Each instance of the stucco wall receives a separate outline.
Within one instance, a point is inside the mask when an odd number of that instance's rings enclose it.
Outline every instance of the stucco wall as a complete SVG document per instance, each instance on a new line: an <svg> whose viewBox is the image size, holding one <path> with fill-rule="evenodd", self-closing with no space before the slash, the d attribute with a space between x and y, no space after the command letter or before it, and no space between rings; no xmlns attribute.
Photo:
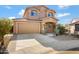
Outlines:
<svg viewBox="0 0 79 59"><path fill-rule="evenodd" d="M42 6L41 7L37 6L35 7L30 7L26 9L24 14L23 17L25 17L29 19L37 19L41 18L48 17L48 14L49 12L53 14L54 16L55 14L56 13L52 10L46 8ZM33 11L34 9L37 13L37 16L31 16L31 11ZM52 17L54 17L53 15ZM39 7L39 8L38 9L38 7Z"/></svg>
<svg viewBox="0 0 79 59"><path fill-rule="evenodd" d="M30 8L30 9L26 11L24 17L30 19L39 19L39 16L40 15L35 16L31 16L31 11L34 10L38 12L38 14L39 14L39 10L34 8Z"/></svg>
<svg viewBox="0 0 79 59"><path fill-rule="evenodd" d="M44 32L45 28L44 30L44 25L49 22L50 22L54 25L52 26L56 26L56 22L57 24L56 20L48 17L47 18L43 18L42 21L33 21L35 20L31 21L33 20L22 19L14 20L14 26L13 30L14 28L14 33L37 33ZM54 28L53 27L53 29L54 29Z"/></svg>
<svg viewBox="0 0 79 59"><path fill-rule="evenodd" d="M74 34L75 26L74 24L70 26L70 34Z"/></svg>

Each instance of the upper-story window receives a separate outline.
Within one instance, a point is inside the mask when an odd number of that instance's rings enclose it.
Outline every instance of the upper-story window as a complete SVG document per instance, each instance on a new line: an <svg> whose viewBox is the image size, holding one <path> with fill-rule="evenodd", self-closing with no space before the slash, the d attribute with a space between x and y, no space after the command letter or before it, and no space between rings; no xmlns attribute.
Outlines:
<svg viewBox="0 0 79 59"><path fill-rule="evenodd" d="M48 17L52 17L54 15L52 13L48 13Z"/></svg>
<svg viewBox="0 0 79 59"><path fill-rule="evenodd" d="M32 12L31 10L31 16L37 16L37 11L33 10Z"/></svg>

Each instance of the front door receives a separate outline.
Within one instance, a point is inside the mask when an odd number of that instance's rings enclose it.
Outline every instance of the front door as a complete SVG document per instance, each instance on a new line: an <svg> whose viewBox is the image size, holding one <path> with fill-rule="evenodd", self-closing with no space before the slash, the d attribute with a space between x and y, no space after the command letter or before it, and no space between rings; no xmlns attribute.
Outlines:
<svg viewBox="0 0 79 59"><path fill-rule="evenodd" d="M52 33L54 29L53 27L53 23L46 23L46 29L45 27L46 33Z"/></svg>

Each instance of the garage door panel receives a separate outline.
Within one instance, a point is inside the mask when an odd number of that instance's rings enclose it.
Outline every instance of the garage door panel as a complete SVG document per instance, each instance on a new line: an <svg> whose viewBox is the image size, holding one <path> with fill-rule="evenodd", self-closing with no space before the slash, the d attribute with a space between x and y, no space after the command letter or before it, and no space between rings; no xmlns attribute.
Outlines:
<svg viewBox="0 0 79 59"><path fill-rule="evenodd" d="M18 32L21 33L40 33L40 23L36 22L21 22L23 23L18 23Z"/></svg>

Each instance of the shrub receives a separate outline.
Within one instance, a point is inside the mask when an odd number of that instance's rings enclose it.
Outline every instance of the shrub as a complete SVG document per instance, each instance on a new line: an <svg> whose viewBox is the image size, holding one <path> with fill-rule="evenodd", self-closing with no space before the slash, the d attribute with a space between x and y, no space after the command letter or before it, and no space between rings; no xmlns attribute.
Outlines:
<svg viewBox="0 0 79 59"><path fill-rule="evenodd" d="M65 34L66 30L67 31L63 25L59 24L58 27L60 35L61 34Z"/></svg>
<svg viewBox="0 0 79 59"><path fill-rule="evenodd" d="M12 24L11 20L7 19L0 19L0 44L1 42L0 48L2 44L3 46L4 40L3 42L4 35L10 33L11 27L12 29Z"/></svg>

